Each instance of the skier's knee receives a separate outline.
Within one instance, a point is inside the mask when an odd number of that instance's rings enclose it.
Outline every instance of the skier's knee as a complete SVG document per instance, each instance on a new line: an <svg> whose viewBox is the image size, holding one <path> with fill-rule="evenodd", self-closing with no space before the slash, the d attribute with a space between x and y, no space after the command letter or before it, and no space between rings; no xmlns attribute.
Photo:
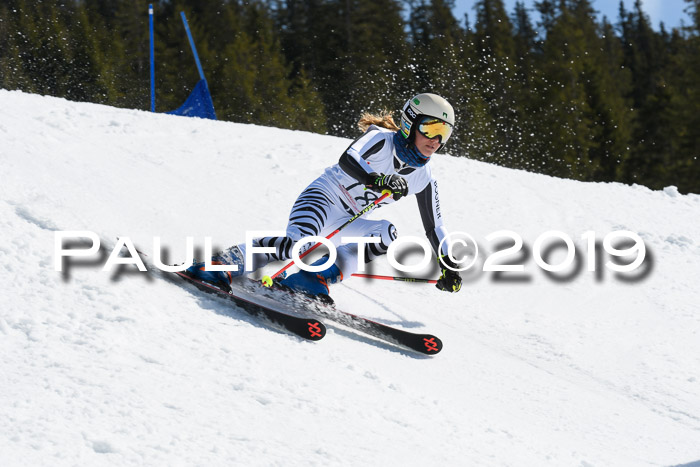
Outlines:
<svg viewBox="0 0 700 467"><path fill-rule="evenodd" d="M397 237L397 233L394 224L386 220L382 220L377 223L377 226L371 234L372 237L379 237L380 241L376 243L368 243L365 252L365 261L370 262L378 257L387 253L389 246Z"/></svg>
<svg viewBox="0 0 700 467"><path fill-rule="evenodd" d="M397 233L396 228L393 223L383 219L380 223L381 225L380 229L381 243L384 247L385 253L389 246L397 237Z"/></svg>

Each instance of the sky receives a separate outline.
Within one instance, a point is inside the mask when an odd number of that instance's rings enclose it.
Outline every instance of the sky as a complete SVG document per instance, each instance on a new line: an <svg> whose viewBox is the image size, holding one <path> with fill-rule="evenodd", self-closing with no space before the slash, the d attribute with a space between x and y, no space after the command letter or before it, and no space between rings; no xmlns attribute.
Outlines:
<svg viewBox="0 0 700 467"><path fill-rule="evenodd" d="M684 12L688 5L684 0L643 0L642 2L644 11L649 15L654 29L659 30L659 22L663 22L667 30L680 26L682 19L686 25L690 23L690 18L688 14ZM612 24L616 23L618 18L619 4L619 0L592 0L593 8L599 12L599 18L605 15ZM469 16L470 23L474 23L475 15L473 7L477 0L456 0L456 4L455 13L458 19L462 19L466 12ZM523 0L526 5L532 12L533 24L537 15L534 6L535 0ZM509 14L513 12L515 6L516 0L503 0ZM625 7L629 10L634 6L634 0L624 0Z"/></svg>

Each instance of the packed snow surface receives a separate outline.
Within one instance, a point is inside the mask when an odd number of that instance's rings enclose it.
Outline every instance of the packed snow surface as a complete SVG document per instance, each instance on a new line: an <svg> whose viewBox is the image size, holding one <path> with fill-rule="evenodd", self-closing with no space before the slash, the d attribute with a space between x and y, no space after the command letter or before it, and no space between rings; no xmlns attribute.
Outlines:
<svg viewBox="0 0 700 467"><path fill-rule="evenodd" d="M147 113L0 90L0 465L408 465L629 466L690 464L700 459L700 195L681 195L673 186L657 192L641 186L578 182L502 168L462 157L436 155L431 163L439 185L442 213L449 231L469 233L481 247L477 264L467 272L461 293L442 293L431 285L348 278L331 292L340 308L395 326L440 336L445 350L432 357L418 355L326 321L329 335L315 344L282 332L230 305L128 266L101 270L119 235L149 253L157 236L173 262L183 261L187 235L201 248L207 235L219 249L245 240L246 231L284 229L294 198L324 167L334 164L351 140L296 131ZM602 247L606 235L616 231L631 231L643 239L647 259L632 273L616 273L604 264L612 258ZM565 271L546 274L534 260L538 236L550 231L560 231L575 242L574 264ZM101 238L102 254L66 261L64 272L55 271L55 239L57 231L91 231ZM409 198L370 214L393 221L400 236L424 236L415 201ZM504 253L494 264L523 264L524 272L483 272L486 257L513 244L507 237L488 237L506 229L523 238L523 249ZM383 257L371 267L371 273L397 275ZM546 259L553 265L566 260L563 240ZM597 262L589 260L590 238L596 239ZM405 263L418 262L421 256L409 251Z"/></svg>

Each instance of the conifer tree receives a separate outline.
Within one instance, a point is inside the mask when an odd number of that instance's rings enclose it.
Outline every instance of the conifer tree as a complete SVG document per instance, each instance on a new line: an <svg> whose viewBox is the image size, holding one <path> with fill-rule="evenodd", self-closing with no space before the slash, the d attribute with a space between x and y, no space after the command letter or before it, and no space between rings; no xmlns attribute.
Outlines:
<svg viewBox="0 0 700 467"><path fill-rule="evenodd" d="M9 9L15 18L13 22L16 32L12 46L15 51L18 61L16 67L21 68L22 89L31 92L49 95L62 96L70 85L68 48L70 43L63 17L58 6L51 2L42 2L38 0L12 0Z"/></svg>
<svg viewBox="0 0 700 467"><path fill-rule="evenodd" d="M534 3L536 9L540 15L540 20L537 24L540 29L540 34L545 37L554 25L557 15L557 11L554 0L542 0Z"/></svg>
<svg viewBox="0 0 700 467"><path fill-rule="evenodd" d="M292 128L320 133L326 133L327 129L327 118L324 106L317 88L307 74L303 67L297 75L292 78L292 83L290 89L291 104L295 110L292 111L293 121Z"/></svg>
<svg viewBox="0 0 700 467"><path fill-rule="evenodd" d="M652 30L648 16L644 13L640 0L636 0L633 10L622 20L624 33L623 38L625 57L624 65L631 70L632 81L630 97L634 113L631 155L624 167L622 178L626 183L645 183L658 188L658 184L650 182L653 178L662 178L667 169L672 149L669 138L672 131L669 112L670 96L666 87L666 79L664 69L667 60L664 41Z"/></svg>
<svg viewBox="0 0 700 467"><path fill-rule="evenodd" d="M410 66L414 71L415 76L410 86L415 90L430 88L435 89L446 86L454 79L453 73L455 67L460 65L458 59L459 46L465 34L452 14L453 3L442 0L420 0L410 2L410 22L411 59Z"/></svg>
<svg viewBox="0 0 700 467"><path fill-rule="evenodd" d="M700 0L685 0L688 4L686 9L691 19L691 23L685 27L682 37L680 31L674 31L670 40L671 50L669 77L671 99L670 103L671 125L675 131L673 140L674 158L669 172L671 176L663 182L663 186L675 185L683 192L700 193L700 113L698 103L700 99Z"/></svg>
<svg viewBox="0 0 700 467"><path fill-rule="evenodd" d="M522 141L523 123L520 113L522 107L518 99L521 95L521 88L516 72L516 52L513 27L505 10L502 0L480 0L475 4L476 14L475 30L473 38L477 51L478 59L475 70L475 84L486 104L493 123L490 127L493 151L491 161L506 165L518 163L517 151Z"/></svg>
<svg viewBox="0 0 700 467"><path fill-rule="evenodd" d="M14 2L0 4L0 88L9 89L25 89L28 85L28 79L24 71L22 61L22 51L20 45L22 38L18 25L19 15L15 7Z"/></svg>
<svg viewBox="0 0 700 467"><path fill-rule="evenodd" d="M314 84L321 98L328 117L328 130L334 135L355 135L355 124L362 110L378 111L383 108L394 108L396 91L401 81L400 71L406 60L406 49L400 3L395 0L313 0L309 1L285 0L275 2L275 20L281 35L284 52L292 67L290 75L296 81L302 70Z"/></svg>
<svg viewBox="0 0 700 467"><path fill-rule="evenodd" d="M631 85L631 79L630 70L623 66L624 59L623 44L615 34L613 25L604 18L600 31L601 54L595 54L592 58L599 61L600 67L596 88L599 92L593 107L599 112L600 125L599 144L598 154L593 155L601 160L601 171L596 175L596 179L608 181L620 180L624 171L624 167L631 156L631 142L633 127L632 115L630 111L631 103L628 96Z"/></svg>
<svg viewBox="0 0 700 467"><path fill-rule="evenodd" d="M530 16L523 2L517 1L513 15L514 35L514 57L516 62L518 79L524 87L529 87L530 77L534 70L535 62L535 58L534 54L536 50L538 39L538 33L534 28L530 19Z"/></svg>
<svg viewBox="0 0 700 467"><path fill-rule="evenodd" d="M408 95L424 92L433 92L446 98L452 105L456 113L455 131L446 150L454 155L463 155L478 159L487 159L494 151L491 127L492 119L475 83L475 72L478 60L475 51L473 35L460 25L452 13L453 2L416 0L410 3L409 36L411 47L411 59L405 76L411 77Z"/></svg>
<svg viewBox="0 0 700 467"><path fill-rule="evenodd" d="M544 80L539 76L542 57L542 41L539 37L539 33L532 23L528 10L523 2L516 2L512 18L514 33L514 56L515 72L514 79L517 83L514 104L517 108L519 132L511 154L510 166L536 171L542 171L542 166L546 159L547 154L542 148L541 140L544 138L539 133L534 116L539 114L542 104L542 96L538 87Z"/></svg>
<svg viewBox="0 0 700 467"><path fill-rule="evenodd" d="M114 81L112 85L118 97L117 105L130 108L146 109L150 108L150 84L149 69L150 65L149 48L148 15L147 4L139 0L99 0L103 2L101 8L111 12L107 19L106 25L111 37L111 42L106 50L107 55L115 58L111 65L113 72ZM159 37L156 37L156 79L163 78L163 61L157 58L163 56L162 44ZM156 90L158 111L169 110L169 106L161 105L166 103L168 94L161 94L163 88L157 81ZM163 25L162 6L154 2L156 9L156 34Z"/></svg>
<svg viewBox="0 0 700 467"><path fill-rule="evenodd" d="M329 113L334 115L328 129L335 134L352 136L356 134L356 123L361 112L368 111L390 110L395 108L399 100L407 97L401 92L405 87L403 69L407 59L407 51L404 29L405 24L401 14L401 6L397 0L337 0L333 2L341 13L343 31L340 49L332 62L334 70L329 74L323 90L325 103Z"/></svg>

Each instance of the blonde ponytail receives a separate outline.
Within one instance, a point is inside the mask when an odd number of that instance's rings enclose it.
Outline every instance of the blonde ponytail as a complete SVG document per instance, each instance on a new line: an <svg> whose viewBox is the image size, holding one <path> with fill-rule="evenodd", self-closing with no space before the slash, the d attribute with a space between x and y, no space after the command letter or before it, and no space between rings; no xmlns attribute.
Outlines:
<svg viewBox="0 0 700 467"><path fill-rule="evenodd" d="M364 133L371 125L375 125L384 128L394 131L398 131L399 128L394 121L392 114L388 110L383 110L379 115L364 112L361 116L358 122L358 128Z"/></svg>

